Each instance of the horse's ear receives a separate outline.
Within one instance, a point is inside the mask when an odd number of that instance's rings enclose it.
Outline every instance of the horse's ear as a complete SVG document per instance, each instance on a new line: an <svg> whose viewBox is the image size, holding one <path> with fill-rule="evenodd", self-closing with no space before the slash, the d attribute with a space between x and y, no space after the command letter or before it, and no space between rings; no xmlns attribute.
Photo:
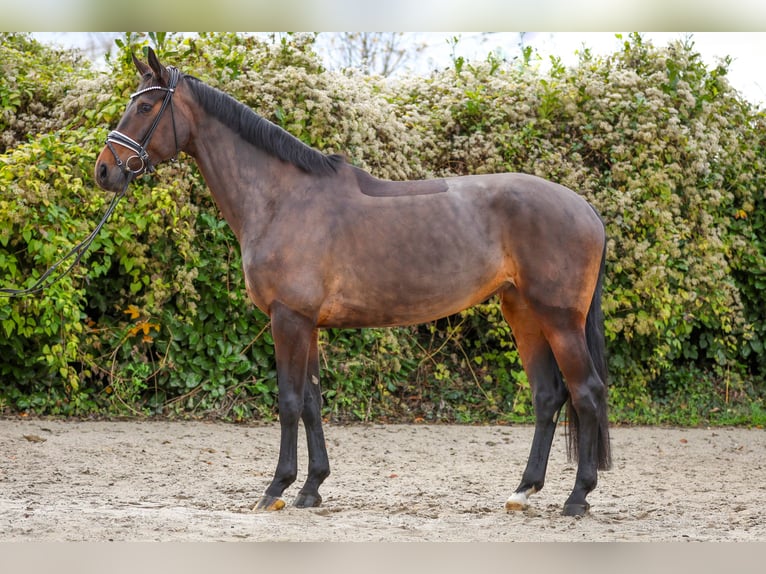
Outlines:
<svg viewBox="0 0 766 574"><path fill-rule="evenodd" d="M133 52L132 55L133 62L139 73L142 77L148 74L151 74L151 69L145 63L140 61Z"/></svg>
<svg viewBox="0 0 766 574"><path fill-rule="evenodd" d="M148 46L148 59L149 65L154 73L155 77L160 80L162 84L168 84L169 76L166 68L160 62L157 56L152 48Z"/></svg>

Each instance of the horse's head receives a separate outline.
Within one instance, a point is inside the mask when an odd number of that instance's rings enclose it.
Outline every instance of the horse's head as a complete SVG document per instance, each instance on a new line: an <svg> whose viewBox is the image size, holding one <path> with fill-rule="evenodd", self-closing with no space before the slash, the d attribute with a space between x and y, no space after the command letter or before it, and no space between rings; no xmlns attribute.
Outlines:
<svg viewBox="0 0 766 574"><path fill-rule="evenodd" d="M152 48L148 49L148 64L140 61L133 54L133 61L142 79L136 92L132 94L126 110L116 129L108 134L106 145L97 158L95 173L96 182L103 189L116 192L121 190L135 177L143 173L153 171L153 166L175 156L188 139L189 129L184 107L175 94L181 75L176 68L162 66Z"/></svg>

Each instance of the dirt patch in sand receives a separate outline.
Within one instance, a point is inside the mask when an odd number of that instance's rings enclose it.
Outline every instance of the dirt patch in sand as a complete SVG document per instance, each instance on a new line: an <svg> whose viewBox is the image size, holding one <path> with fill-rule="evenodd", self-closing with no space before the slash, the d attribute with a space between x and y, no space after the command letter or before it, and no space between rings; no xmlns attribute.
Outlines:
<svg viewBox="0 0 766 574"><path fill-rule="evenodd" d="M195 422L94 422L0 419L0 541L169 541L173 540L340 541L766 541L766 430L734 429L613 428L614 469L600 474L599 486L589 497L591 512L583 518L563 517L560 510L573 484L576 468L566 460L563 432L555 440L544 490L532 497L529 510L507 514L503 503L520 481L534 429L526 426L327 425L326 435L333 473L322 487L323 507L306 511L289 507L279 513L254 513L250 510L271 478L277 455L279 432L277 425L250 426ZM305 445L301 444L299 479L285 494L289 504L306 475Z"/></svg>

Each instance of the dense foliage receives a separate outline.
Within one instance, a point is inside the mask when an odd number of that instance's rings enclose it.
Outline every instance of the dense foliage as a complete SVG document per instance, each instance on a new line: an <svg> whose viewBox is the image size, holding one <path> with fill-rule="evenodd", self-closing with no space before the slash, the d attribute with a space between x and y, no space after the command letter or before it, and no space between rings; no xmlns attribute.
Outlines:
<svg viewBox="0 0 766 574"><path fill-rule="evenodd" d="M604 300L611 379L612 418L617 421L764 424L766 241L764 116L727 84L727 61L709 69L689 42L658 49L633 34L618 53L599 58L584 50L571 70L555 60L546 72L529 52L514 61L453 62L453 66L426 77L383 78L326 70L314 52L312 35L296 35L264 40L232 34L126 36L106 73L96 71L74 53L54 51L20 34L2 34L0 54L0 287L28 285L90 231L111 199L93 183L92 166L108 129L116 124L137 79L128 55L151 41L163 59L230 93L316 148L341 153L381 178L402 179L502 171L523 171L561 182L586 196L602 213L610 239ZM135 182L80 267L38 296L0 300L0 411L64 414L192 414L237 419L275 416L276 383L268 318L246 301L236 240L219 215L192 160L184 157ZM322 334L322 361L326 416L336 419L485 421L529 420L532 398L507 326L493 300L430 325L399 329L334 330Z"/></svg>

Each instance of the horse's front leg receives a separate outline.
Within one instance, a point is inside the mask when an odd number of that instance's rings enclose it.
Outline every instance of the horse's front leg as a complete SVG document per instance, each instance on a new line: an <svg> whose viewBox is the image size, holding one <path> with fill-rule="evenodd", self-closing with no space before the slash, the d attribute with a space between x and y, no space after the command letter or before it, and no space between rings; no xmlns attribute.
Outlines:
<svg viewBox="0 0 766 574"><path fill-rule="evenodd" d="M307 378L304 391L304 407L302 417L306 432L309 455L309 462L308 475L305 483L294 502L294 506L303 508L320 506L322 498L317 489L330 473L330 468L322 426L321 412L322 400L319 376L320 375L318 345L318 333L315 329L312 337L309 354Z"/></svg>
<svg viewBox="0 0 766 574"><path fill-rule="evenodd" d="M271 317L277 369L278 387L278 400L281 435L279 458L274 478L257 504L254 510L281 510L285 505L282 495L285 489L295 481L297 476L297 449L298 427L304 408L304 391L307 375L308 358L315 329L313 321L306 317L276 302L272 307Z"/></svg>

